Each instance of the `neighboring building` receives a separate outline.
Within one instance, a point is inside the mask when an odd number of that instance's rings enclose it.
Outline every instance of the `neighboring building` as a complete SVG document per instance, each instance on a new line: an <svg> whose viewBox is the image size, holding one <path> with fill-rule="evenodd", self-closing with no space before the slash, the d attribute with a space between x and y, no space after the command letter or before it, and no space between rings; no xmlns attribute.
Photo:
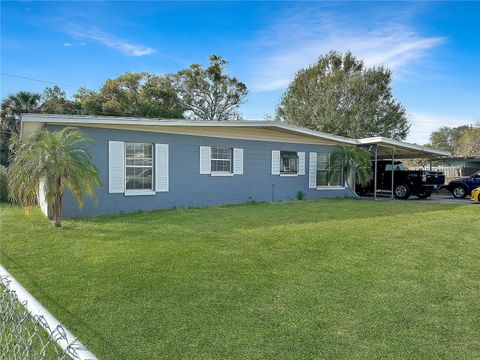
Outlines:
<svg viewBox="0 0 480 360"><path fill-rule="evenodd" d="M447 158L438 160L438 164L441 166L464 169L465 170L461 171L465 174L462 176L468 176L480 170L480 158L472 157L453 157L451 158Z"/></svg>
<svg viewBox="0 0 480 360"><path fill-rule="evenodd" d="M231 122L147 119L119 117L25 114L22 118L21 138L25 137L43 127L49 130L55 130L67 126L78 127L96 143L90 149L93 161L100 172L103 187L97 191L98 199L97 207L89 199L82 210L78 208L72 196L67 193L64 199L64 217L86 216L176 207L194 207L255 201L275 201L296 199L299 191L303 192L307 199L353 196L353 192L339 179L332 180L328 173L329 155L341 146L356 146L360 142L356 140L266 121L239 121ZM48 211L44 199L40 199L44 213Z"/></svg>
<svg viewBox="0 0 480 360"><path fill-rule="evenodd" d="M438 159L435 166L431 169L438 171L443 171L445 174L447 183L452 180L456 178L468 177L480 170L480 158L468 157L452 157L450 158Z"/></svg>

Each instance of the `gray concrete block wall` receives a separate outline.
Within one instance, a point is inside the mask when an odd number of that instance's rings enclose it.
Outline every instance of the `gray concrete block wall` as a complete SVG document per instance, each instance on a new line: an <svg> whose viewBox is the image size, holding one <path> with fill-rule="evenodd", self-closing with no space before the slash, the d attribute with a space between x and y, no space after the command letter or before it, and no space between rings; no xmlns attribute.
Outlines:
<svg viewBox="0 0 480 360"><path fill-rule="evenodd" d="M195 136L96 128L90 127L80 127L84 134L92 139L96 144L90 148L93 160L100 171L103 187L97 191L98 203L95 207L91 199L86 200L83 210L78 208L71 194L67 193L64 199L64 218L87 216L179 207L195 207L242 203L249 201L281 201L296 199L298 191L304 191L306 199L353 196L349 190L323 190L309 189L308 184L309 152L331 152L335 150L335 146L328 146L251 140L242 140ZM108 141L125 141L169 144L169 192L159 192L154 195L128 196L108 193ZM244 148L244 174L227 177L217 177L199 174L199 146L219 146ZM306 174L289 177L271 175L271 150L306 152ZM47 125L50 130L58 129L59 126Z"/></svg>

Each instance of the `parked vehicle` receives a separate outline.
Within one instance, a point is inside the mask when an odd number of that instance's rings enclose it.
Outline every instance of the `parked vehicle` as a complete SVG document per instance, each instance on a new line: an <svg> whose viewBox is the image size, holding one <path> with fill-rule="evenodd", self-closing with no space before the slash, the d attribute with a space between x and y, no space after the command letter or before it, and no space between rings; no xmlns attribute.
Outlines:
<svg viewBox="0 0 480 360"><path fill-rule="evenodd" d="M401 161L395 161L393 175L394 179L393 184L393 191L395 198L402 199L407 199L413 194L420 198L427 198L431 195L433 191L439 191L442 187L445 181L445 177L443 172L420 170L410 170L405 167ZM392 188L392 161L377 161L377 190L386 190L390 191ZM361 194L374 191L374 179L365 187L363 187L357 184L357 191ZM373 161L371 166L375 167Z"/></svg>
<svg viewBox="0 0 480 360"><path fill-rule="evenodd" d="M480 170L469 177L463 178L455 179L449 182L449 183L445 188L452 193L455 198L464 198L472 192L475 188L480 187Z"/></svg>
<svg viewBox="0 0 480 360"><path fill-rule="evenodd" d="M476 188L477 189L472 190L471 195L471 201L478 203L480 203L480 187Z"/></svg>

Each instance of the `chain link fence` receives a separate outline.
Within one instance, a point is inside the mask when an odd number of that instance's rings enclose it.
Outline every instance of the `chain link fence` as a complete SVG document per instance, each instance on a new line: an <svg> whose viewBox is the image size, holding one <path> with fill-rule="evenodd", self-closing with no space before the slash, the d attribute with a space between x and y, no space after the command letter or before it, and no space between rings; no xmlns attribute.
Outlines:
<svg viewBox="0 0 480 360"><path fill-rule="evenodd" d="M26 307L26 302L21 303L18 298L16 292L10 289L10 281L7 276L0 276L0 359L4 360L29 359L35 360L52 359L80 359L74 347L75 341L68 344L64 351L56 342L60 340L68 341L67 335L64 329L59 325L52 329L49 325L44 317L35 315L28 311Z"/></svg>

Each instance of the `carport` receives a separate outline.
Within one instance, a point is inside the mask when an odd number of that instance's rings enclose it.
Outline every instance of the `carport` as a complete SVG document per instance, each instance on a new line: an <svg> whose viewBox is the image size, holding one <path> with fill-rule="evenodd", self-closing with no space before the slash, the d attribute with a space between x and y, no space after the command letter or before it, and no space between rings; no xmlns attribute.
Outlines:
<svg viewBox="0 0 480 360"><path fill-rule="evenodd" d="M372 160L375 164L374 169L374 199L377 200L377 184L378 170L377 165L379 159L384 160L391 159L392 163L391 190L391 199L394 199L394 174L395 168L394 164L395 160L406 159L428 159L431 171L433 160L452 156L449 152L440 150L433 149L418 145L382 137L371 137L371 138L358 139L359 146L366 149L372 153Z"/></svg>

